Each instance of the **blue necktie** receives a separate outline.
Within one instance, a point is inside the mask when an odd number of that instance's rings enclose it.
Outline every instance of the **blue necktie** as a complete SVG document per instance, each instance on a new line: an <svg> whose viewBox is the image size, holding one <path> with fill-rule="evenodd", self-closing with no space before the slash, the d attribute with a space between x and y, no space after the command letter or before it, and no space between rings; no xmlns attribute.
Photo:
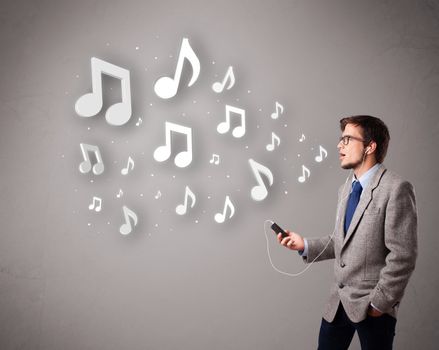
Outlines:
<svg viewBox="0 0 439 350"><path fill-rule="evenodd" d="M344 231L345 236L348 230L348 229L351 222L360 198L362 191L362 187L359 181L354 181L352 185L353 187L349 197L345 216Z"/></svg>

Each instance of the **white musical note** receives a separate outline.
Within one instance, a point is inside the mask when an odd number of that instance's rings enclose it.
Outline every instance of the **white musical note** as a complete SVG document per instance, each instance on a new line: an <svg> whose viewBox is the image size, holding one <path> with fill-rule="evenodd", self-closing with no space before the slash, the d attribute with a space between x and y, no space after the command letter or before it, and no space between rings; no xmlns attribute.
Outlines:
<svg viewBox="0 0 439 350"><path fill-rule="evenodd" d="M175 74L174 78L166 77L162 77L157 80L154 86L154 90L157 95L163 99L168 99L176 95L180 81L181 75L183 69L184 59L187 59L191 65L192 69L192 75L191 79L188 84L188 87L192 86L198 78L200 71L200 61L191 47L187 38L183 38L179 55Z"/></svg>
<svg viewBox="0 0 439 350"><path fill-rule="evenodd" d="M279 111L282 115L283 114L284 108L280 103L276 101L275 106L275 112L272 113L271 116L272 119L277 119L279 116Z"/></svg>
<svg viewBox="0 0 439 350"><path fill-rule="evenodd" d="M270 145L269 143L266 147L267 151L273 151L275 148L274 142L276 139L277 143L277 146L281 145L280 144L280 139L273 131L272 133L272 140Z"/></svg>
<svg viewBox="0 0 439 350"><path fill-rule="evenodd" d="M235 138L239 138L243 136L244 135L246 131L245 116L245 110L237 107L229 106L231 105L227 105L225 106L226 116L226 120L225 122L221 122L217 127L217 129L218 133L223 134L229 131L230 127L230 113L234 113L240 116L241 118L241 125L237 126L233 129L232 134Z"/></svg>
<svg viewBox="0 0 439 350"><path fill-rule="evenodd" d="M114 104L107 109L105 116L107 122L112 125L119 126L127 123L130 118L132 113L130 83L130 72L127 70L92 56L91 61L92 85L92 93L85 94L78 99L75 105L75 109L78 115L82 117L92 117L99 113L102 108L103 103L102 88L102 74L106 74L121 80L121 102Z"/></svg>
<svg viewBox="0 0 439 350"><path fill-rule="evenodd" d="M88 152L94 152L96 159L97 163L93 165L93 172L95 175L99 175L103 173L104 171L104 166L101 154L99 149L98 146L86 144L84 143L80 143L80 146L81 150L84 160L79 166L79 169L81 173L88 173L92 169L90 157Z"/></svg>
<svg viewBox="0 0 439 350"><path fill-rule="evenodd" d="M196 197L194 193L192 192L188 186L186 186L185 191L184 204L181 204L176 207L176 212L178 215L182 215L186 214L187 210L187 205L188 197L190 197L192 201L191 204L191 208L193 208L196 202Z"/></svg>
<svg viewBox="0 0 439 350"><path fill-rule="evenodd" d="M224 78L222 83L220 82L215 82L212 86L213 91L217 93L221 93L223 91L227 80L229 80L229 83L226 89L228 90L232 88L235 83L235 77L233 72L233 68L234 67L230 66L229 67Z"/></svg>
<svg viewBox="0 0 439 350"><path fill-rule="evenodd" d="M120 197L124 194L123 193L122 189L120 189L116 196L118 198L122 198Z"/></svg>
<svg viewBox="0 0 439 350"><path fill-rule="evenodd" d="M89 210L93 210L93 208L96 212L100 212L102 207L102 199L98 197L94 196L92 202L89 206Z"/></svg>
<svg viewBox="0 0 439 350"><path fill-rule="evenodd" d="M315 161L318 162L322 162L323 159L327 157L328 153L327 153L326 149L324 149L320 144L319 149L320 154L319 155L315 157ZM323 156L324 153L324 158Z"/></svg>
<svg viewBox="0 0 439 350"><path fill-rule="evenodd" d="M220 156L217 154L213 154L212 157L211 161L210 159L210 164L213 164L218 165L220 161Z"/></svg>
<svg viewBox="0 0 439 350"><path fill-rule="evenodd" d="M303 142L306 138L304 134L302 134L300 140L299 138L299 142Z"/></svg>
<svg viewBox="0 0 439 350"><path fill-rule="evenodd" d="M303 165L302 166L302 175L298 177L298 181L301 183L304 183L306 181L306 177L310 178L310 170L306 167Z"/></svg>
<svg viewBox="0 0 439 350"><path fill-rule="evenodd" d="M269 182L270 188L273 184L274 180L273 175L270 169L252 159L248 159L249 163L253 173L259 185L254 186L251 191L251 196L254 200L258 201L262 201L267 197L268 193L267 188L262 180L261 173L267 177Z"/></svg>
<svg viewBox="0 0 439 350"><path fill-rule="evenodd" d="M158 147L154 152L154 159L159 162L163 162L169 158L171 154L171 133L172 131L186 135L187 141L187 150L181 152L176 155L174 161L175 165L181 168L188 166L192 161L192 130L191 128L168 122L166 122L165 127L165 137L166 141L164 146Z"/></svg>
<svg viewBox="0 0 439 350"><path fill-rule="evenodd" d="M156 195L155 194L155 199L159 199L162 195L162 194L159 189Z"/></svg>
<svg viewBox="0 0 439 350"><path fill-rule="evenodd" d="M127 175L130 171L134 169L134 165L135 165L133 160L130 155L127 163L127 167L122 169L121 172L122 175Z"/></svg>
<svg viewBox="0 0 439 350"><path fill-rule="evenodd" d="M226 217L226 213L227 209L230 209L230 214L228 218L232 218L235 212L235 208L228 195L227 194L225 201L224 209L222 214L220 213L216 213L214 217L215 221L218 223L222 223L224 222Z"/></svg>
<svg viewBox="0 0 439 350"><path fill-rule="evenodd" d="M140 117L136 123L136 126L138 126L142 124L143 121Z"/></svg>
<svg viewBox="0 0 439 350"><path fill-rule="evenodd" d="M133 221L134 225L134 227L138 224L138 219L136 213L132 211L132 210L125 206L123 206L123 212L125 220L125 223L121 225L119 230L122 235L127 235L131 233L133 229L132 225L131 224L130 217Z"/></svg>

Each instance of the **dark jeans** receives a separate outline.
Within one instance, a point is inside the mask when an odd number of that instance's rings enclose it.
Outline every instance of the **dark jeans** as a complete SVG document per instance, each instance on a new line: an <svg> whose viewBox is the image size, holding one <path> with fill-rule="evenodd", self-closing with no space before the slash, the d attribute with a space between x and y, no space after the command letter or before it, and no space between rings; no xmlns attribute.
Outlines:
<svg viewBox="0 0 439 350"><path fill-rule="evenodd" d="M386 313L379 317L373 317L369 316L364 320L358 323L352 322L348 317L341 303L340 303L334 320L330 323L323 319L321 325L319 337L319 341L318 350L339 350L348 349L354 334L357 330L360 341L362 350L387 350L392 348L395 331L396 319Z"/></svg>

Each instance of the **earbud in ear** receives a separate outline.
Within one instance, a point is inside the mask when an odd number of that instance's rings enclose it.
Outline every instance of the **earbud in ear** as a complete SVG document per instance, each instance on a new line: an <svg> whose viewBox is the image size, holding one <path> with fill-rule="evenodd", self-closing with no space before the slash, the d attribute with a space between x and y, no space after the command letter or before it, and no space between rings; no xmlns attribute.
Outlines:
<svg viewBox="0 0 439 350"><path fill-rule="evenodd" d="M368 154L368 151L370 151L371 147L368 147L366 148L364 153L367 154Z"/></svg>

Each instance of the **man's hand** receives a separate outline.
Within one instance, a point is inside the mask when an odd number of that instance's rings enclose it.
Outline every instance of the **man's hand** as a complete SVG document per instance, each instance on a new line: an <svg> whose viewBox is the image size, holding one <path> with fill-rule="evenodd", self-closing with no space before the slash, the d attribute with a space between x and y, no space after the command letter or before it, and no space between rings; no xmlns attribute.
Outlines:
<svg viewBox="0 0 439 350"><path fill-rule="evenodd" d="M299 234L285 230L285 232L289 235L283 239L281 233L277 235L278 242L282 245L288 248L288 249L295 250L299 251L304 250L304 241L302 237Z"/></svg>

